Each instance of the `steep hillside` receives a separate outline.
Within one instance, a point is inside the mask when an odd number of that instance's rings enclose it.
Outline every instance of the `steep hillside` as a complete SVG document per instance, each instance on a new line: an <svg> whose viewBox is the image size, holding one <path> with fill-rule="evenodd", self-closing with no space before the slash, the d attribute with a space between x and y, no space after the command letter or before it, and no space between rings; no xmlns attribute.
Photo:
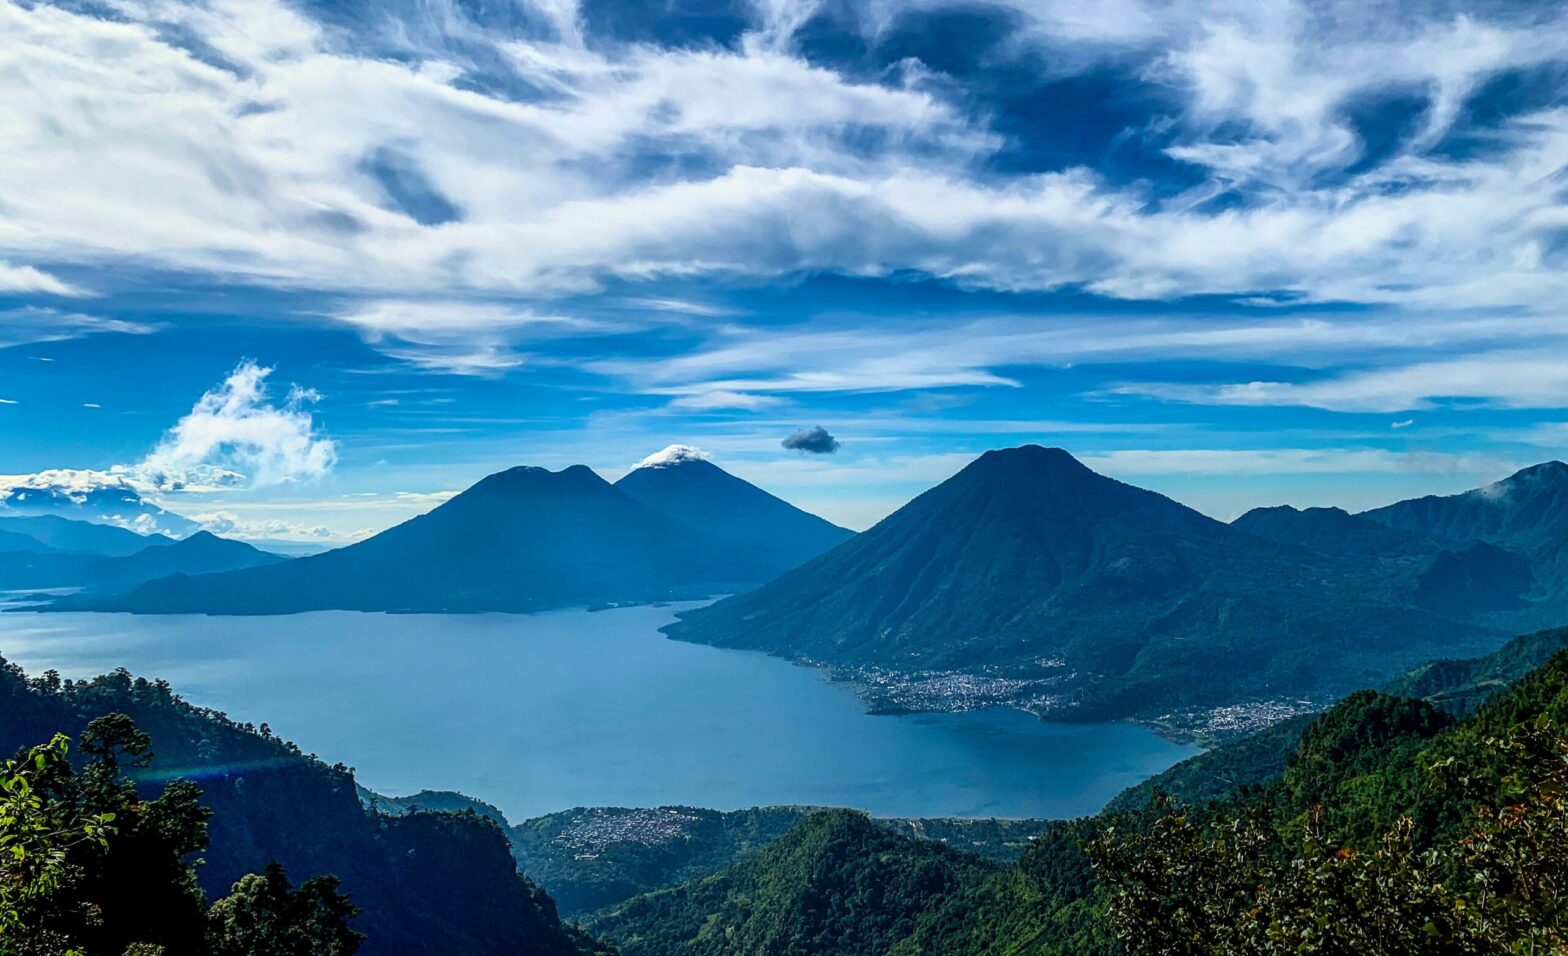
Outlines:
<svg viewBox="0 0 1568 956"><path fill-rule="evenodd" d="M1437 660L1421 666L1391 683L1386 689L1390 694L1423 699L1446 711L1461 716L1468 714L1533 670L1545 664L1559 652L1568 647L1568 628L1556 628L1516 637L1492 653L1474 658Z"/></svg>
<svg viewBox="0 0 1568 956"><path fill-rule="evenodd" d="M1568 534L1568 465L1556 460L1528 467L1507 478L1484 487L1451 496L1428 496L1404 501L1362 513L1362 517L1394 529L1456 541L1481 541L1528 550L1542 545L1559 546Z"/></svg>
<svg viewBox="0 0 1568 956"><path fill-rule="evenodd" d="M524 821L509 829L520 869L549 890L565 916L575 917L622 902L634 896L706 877L749 859L814 811L811 807L764 807L725 812L691 807L578 808ZM1050 823L1036 820L955 819L873 819L875 824L901 836L937 842L996 863L1013 863ZM455 807L462 805L438 795L414 798L420 806Z"/></svg>
<svg viewBox="0 0 1568 956"><path fill-rule="evenodd" d="M918 921L994 871L990 865L931 842L898 837L856 812L839 810L814 813L748 861L712 877L634 899L595 916L586 924L591 931L615 943L624 956L820 953L838 956L878 956L912 933Z"/></svg>

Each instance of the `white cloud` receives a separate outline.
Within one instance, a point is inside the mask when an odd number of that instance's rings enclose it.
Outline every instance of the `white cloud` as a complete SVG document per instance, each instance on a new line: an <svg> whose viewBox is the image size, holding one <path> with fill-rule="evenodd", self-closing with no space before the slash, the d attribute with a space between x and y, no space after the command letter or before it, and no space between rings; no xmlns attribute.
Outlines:
<svg viewBox="0 0 1568 956"><path fill-rule="evenodd" d="M156 326L146 323L96 316L88 314L34 306L25 306L11 309L0 309L0 348L73 339L93 334L115 333L137 335L148 334L156 330ZM41 361L54 361L42 357Z"/></svg>
<svg viewBox="0 0 1568 956"><path fill-rule="evenodd" d="M313 525L277 518L258 520L248 520L231 511L216 511L189 515L190 519L201 525L206 530L219 535L241 539L322 540L331 540L341 536L324 525Z"/></svg>
<svg viewBox="0 0 1568 956"><path fill-rule="evenodd" d="M336 464L336 444L319 433L308 406L318 398L312 391L292 387L282 404L270 403L265 384L271 370L247 361L240 363L220 385L204 393L191 410L166 432L154 449L138 463L114 465L108 469L51 469L23 475L0 475L0 503L28 491L60 503L90 504L104 512L99 518L140 530L138 509L157 511L163 495L222 491L312 481L322 477ZM158 530L182 530L184 519L174 516L169 527ZM123 518L114 510L120 503L132 508L131 516Z"/></svg>
<svg viewBox="0 0 1568 956"><path fill-rule="evenodd" d="M1081 455L1082 462L1097 471L1116 476L1153 476L1176 475L1233 476L1279 475L1445 473L1464 474L1508 472L1517 469L1518 464L1492 455L1421 452L1401 452L1361 448L1278 448L1274 449L1131 449Z"/></svg>
<svg viewBox="0 0 1568 956"><path fill-rule="evenodd" d="M245 360L221 384L205 393L190 411L166 433L152 452L129 471L145 483L165 491L209 490L245 484L253 487L316 480L328 473L336 462L335 442L319 434L309 407L319 396L294 386L281 404L270 403L265 382L272 370Z"/></svg>
<svg viewBox="0 0 1568 956"><path fill-rule="evenodd" d="M545 299L619 278L783 275L820 270L872 276L912 270L1005 290L1077 286L1128 299L1292 288L1306 299L1545 309L1562 300L1568 281L1554 238L1565 224L1553 174L1568 161L1568 111L1543 111L1497 131L1487 153L1462 160L1430 153L1466 92L1501 69L1564 59L1568 33L1554 17L1440 18L1414 7L1215 2L1015 3L1056 51L1168 50L1149 78L1184 97L1176 156L1203 169L1206 180L1189 194L1163 203L1083 169L998 179L985 163L1004 143L981 114L914 67L868 82L812 65L787 51L812 3L759 1L757 31L735 50L631 46L603 53L578 43L570 2L534 8L555 27L555 39L487 35L446 4L407 32L403 59L371 55L276 0L118 4L119 21L0 0L0 32L12 39L0 77L1 251L18 261L131 262L210 271L298 287L419 295L483 292ZM456 326L427 311L398 326L363 326L393 353L438 368L483 374L517 365L506 314ZM1349 173L1365 150L1343 116L1354 99L1413 88L1433 94L1417 133L1369 170ZM460 217L425 225L366 167L369 157L391 154ZM475 68L447 39L483 47L531 97L493 96L470 82ZM1250 201L1215 211L1203 203L1224 188L1242 188ZM201 41L201 57L166 39L184 33Z"/></svg>
<svg viewBox="0 0 1568 956"><path fill-rule="evenodd" d="M108 491L135 494L147 488L133 480L130 475L87 469L46 469L31 474L11 475L0 475L0 501L17 489L53 492L79 503L95 492Z"/></svg>
<svg viewBox="0 0 1568 956"><path fill-rule="evenodd" d="M706 461L712 458L709 454L694 446L683 444L672 444L659 451L645 457L633 466L633 470L647 468L659 468L690 461Z"/></svg>
<svg viewBox="0 0 1568 956"><path fill-rule="evenodd" d="M1516 408L1553 408L1568 405L1568 352L1559 341L1553 348L1483 352L1456 358L1417 362L1384 368L1345 372L1301 383L1262 381L1216 385L1153 383L1124 385L1116 391L1196 404L1248 406L1300 406L1350 412L1391 412L1432 408L1448 400Z"/></svg>
<svg viewBox="0 0 1568 956"><path fill-rule="evenodd" d="M568 316L544 314L519 306L465 301L383 300L359 303L335 316L360 330L367 341L385 353L424 368L464 375L490 375L523 364L526 357L515 350L520 344L571 335L597 333L610 330L605 324Z"/></svg>
<svg viewBox="0 0 1568 956"><path fill-rule="evenodd" d="M1431 314L1418 324L1390 311L1300 316L1283 309L1256 316L1174 316L1010 315L958 323L910 319L896 327L844 319L756 329L727 328L688 353L666 358L602 360L588 366L595 371L623 379L642 392L677 396L673 404L683 408L744 407L753 399L766 406L783 393L858 392L1017 384L993 369L1021 365L1065 367L1081 363L1192 360L1255 361L1285 357L1292 364L1318 370L1366 360L1367 355L1418 356L1459 348L1486 355L1527 335L1539 343L1534 356L1542 377L1553 376L1558 352L1568 353L1568 324L1558 315L1482 317L1464 313ZM1348 396L1335 395L1333 385L1293 386L1276 383L1216 386L1132 383L1108 389L1108 395L1144 395L1179 401L1232 404L1315 404L1352 409ZM1531 387L1530 362L1521 378L1495 372L1517 360L1504 353L1493 362L1493 371L1457 376L1444 366L1410 378L1401 385L1412 405L1359 403L1360 410L1395 410L1423 405L1427 396L1449 394L1510 395ZM1457 387L1457 392L1422 391Z"/></svg>
<svg viewBox="0 0 1568 956"><path fill-rule="evenodd" d="M40 293L59 296L77 296L85 294L83 291L43 271L31 266L17 266L0 259L0 292L17 293Z"/></svg>
<svg viewBox="0 0 1568 956"><path fill-rule="evenodd" d="M710 411L730 409L753 411L774 407L783 403L784 400L771 396L717 389L680 396L670 403L671 407L692 411Z"/></svg>

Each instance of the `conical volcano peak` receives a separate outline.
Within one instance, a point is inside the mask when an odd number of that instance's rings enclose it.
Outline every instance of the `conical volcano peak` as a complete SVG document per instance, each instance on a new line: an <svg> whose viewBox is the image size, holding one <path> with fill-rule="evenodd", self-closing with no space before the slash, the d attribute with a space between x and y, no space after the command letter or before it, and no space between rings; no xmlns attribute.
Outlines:
<svg viewBox="0 0 1568 956"><path fill-rule="evenodd" d="M1054 494L1079 495L1096 495L1096 490L1123 487L1120 482L1095 472L1063 449L1032 444L1011 448L987 451L959 472L953 479L955 489L971 492L981 491L988 494L1019 493L1030 494L1052 488Z"/></svg>
<svg viewBox="0 0 1568 956"><path fill-rule="evenodd" d="M1035 444L1029 444L1010 448L990 450L982 454L960 473L990 478L1005 476L1036 480L1067 477L1099 476L1067 451L1059 447L1048 447Z"/></svg>
<svg viewBox="0 0 1568 956"><path fill-rule="evenodd" d="M988 450L977 459L976 463L988 462L993 463L1022 463L1034 467L1064 467L1080 470L1089 470L1069 452L1063 448L1055 446L1044 446L1032 443L1008 448Z"/></svg>

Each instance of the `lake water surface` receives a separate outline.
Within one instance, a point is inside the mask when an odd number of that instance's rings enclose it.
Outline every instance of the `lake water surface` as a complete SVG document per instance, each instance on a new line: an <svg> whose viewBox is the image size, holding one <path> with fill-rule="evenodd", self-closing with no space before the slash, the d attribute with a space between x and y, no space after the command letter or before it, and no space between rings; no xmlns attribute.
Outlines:
<svg viewBox="0 0 1568 956"><path fill-rule="evenodd" d="M676 609L634 608L600 612L564 611L533 615L391 615L339 612L249 618L0 613L0 654L35 675L49 668L78 679L123 666L140 676L166 678L188 701L226 711L234 720L269 723L274 731L327 760L355 766L360 784L393 795L427 788L456 790L498 805L513 821L574 806L682 804L725 809L774 804L844 805L886 816L1070 817L1095 811L1115 793L1196 751L1129 724L1059 725L1012 710L893 717L868 715L852 691L802 667L756 653L724 650L667 640L656 632Z"/></svg>

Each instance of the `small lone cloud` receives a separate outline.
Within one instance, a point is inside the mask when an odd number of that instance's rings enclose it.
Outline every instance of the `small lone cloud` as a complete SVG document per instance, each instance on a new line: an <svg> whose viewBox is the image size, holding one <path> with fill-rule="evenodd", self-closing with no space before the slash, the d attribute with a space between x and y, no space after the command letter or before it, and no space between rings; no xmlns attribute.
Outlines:
<svg viewBox="0 0 1568 956"><path fill-rule="evenodd" d="M834 454L841 448L841 442L820 425L811 428L798 430L783 439L781 444L784 448L810 454Z"/></svg>
<svg viewBox="0 0 1568 956"><path fill-rule="evenodd" d="M1414 419L1412 418L1391 423L1391 429L1397 430L1409 427L1414 424Z"/></svg>

